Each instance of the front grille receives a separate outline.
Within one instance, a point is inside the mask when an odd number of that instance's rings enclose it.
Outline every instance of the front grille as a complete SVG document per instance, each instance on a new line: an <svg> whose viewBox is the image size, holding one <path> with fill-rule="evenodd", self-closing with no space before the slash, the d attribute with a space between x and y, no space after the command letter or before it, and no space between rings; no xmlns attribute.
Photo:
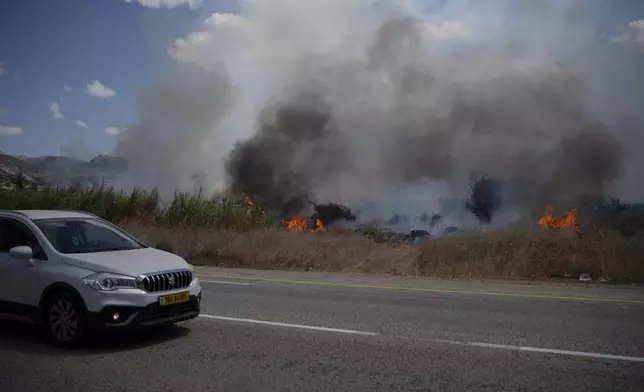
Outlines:
<svg viewBox="0 0 644 392"><path fill-rule="evenodd" d="M139 287L148 292L157 292L168 291L188 287L192 281L192 272L188 270L181 270L179 271L175 271L164 273L159 273L151 275L144 275L139 281Z"/></svg>

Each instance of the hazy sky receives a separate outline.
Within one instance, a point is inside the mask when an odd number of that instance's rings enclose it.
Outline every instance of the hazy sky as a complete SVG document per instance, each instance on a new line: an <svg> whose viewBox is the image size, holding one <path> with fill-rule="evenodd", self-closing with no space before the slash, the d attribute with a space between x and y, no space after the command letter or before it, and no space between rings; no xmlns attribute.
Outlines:
<svg viewBox="0 0 644 392"><path fill-rule="evenodd" d="M115 135L132 122L138 95L169 65L178 60L168 50L174 40L203 30L203 23L214 13L235 13L239 8L235 1L189 0L1 0L0 6L0 150L13 154L36 155L56 155L60 153L87 155L111 151L115 143ZM593 0L596 15L604 35L597 40L613 38L614 44L619 45L627 41L644 48L644 20L644 2L639 0L609 1ZM421 9L429 13L437 7L444 7L446 0L413 0Z"/></svg>

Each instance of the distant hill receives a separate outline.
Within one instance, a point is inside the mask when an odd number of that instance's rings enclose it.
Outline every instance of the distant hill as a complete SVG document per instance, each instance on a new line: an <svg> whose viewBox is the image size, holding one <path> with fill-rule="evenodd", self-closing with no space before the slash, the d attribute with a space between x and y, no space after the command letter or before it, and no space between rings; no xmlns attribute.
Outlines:
<svg viewBox="0 0 644 392"><path fill-rule="evenodd" d="M40 185L45 183L45 179L41 178L37 175L34 167L33 167L27 162L19 158L4 153L0 153L0 187L12 183L17 177L17 175L21 169L23 173L23 180L25 184L36 185Z"/></svg>
<svg viewBox="0 0 644 392"><path fill-rule="evenodd" d="M53 185L79 187L88 187L101 184L104 180L108 182L124 171L127 167L127 161L121 158L107 155L100 155L89 161L68 157L60 156L24 157L14 156L4 153L0 153L0 186L14 183L19 171L22 170L23 182L28 185Z"/></svg>

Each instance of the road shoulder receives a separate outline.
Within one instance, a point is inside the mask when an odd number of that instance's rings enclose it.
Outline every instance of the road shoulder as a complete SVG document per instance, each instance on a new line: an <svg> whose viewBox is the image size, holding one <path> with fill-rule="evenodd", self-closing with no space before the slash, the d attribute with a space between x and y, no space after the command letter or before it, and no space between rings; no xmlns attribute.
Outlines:
<svg viewBox="0 0 644 392"><path fill-rule="evenodd" d="M510 296L531 298L583 300L593 302L624 302L644 305L644 285L613 285L594 283L588 284L580 282L563 282L539 280L461 279L444 279L428 277L408 277L321 272L281 271L242 269L196 266L195 270L200 279L228 280L238 282L253 282L267 284L289 284L372 289L438 292L468 295L497 296Z"/></svg>

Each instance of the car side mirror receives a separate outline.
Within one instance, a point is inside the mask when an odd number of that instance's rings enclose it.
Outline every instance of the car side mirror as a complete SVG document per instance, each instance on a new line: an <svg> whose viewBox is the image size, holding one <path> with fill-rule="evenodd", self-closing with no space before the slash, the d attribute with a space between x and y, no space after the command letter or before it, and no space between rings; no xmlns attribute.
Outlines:
<svg viewBox="0 0 644 392"><path fill-rule="evenodd" d="M32 260L34 256L32 248L28 246L16 246L18 247L14 247L9 250L9 256L14 259L21 260L26 260L24 261Z"/></svg>

